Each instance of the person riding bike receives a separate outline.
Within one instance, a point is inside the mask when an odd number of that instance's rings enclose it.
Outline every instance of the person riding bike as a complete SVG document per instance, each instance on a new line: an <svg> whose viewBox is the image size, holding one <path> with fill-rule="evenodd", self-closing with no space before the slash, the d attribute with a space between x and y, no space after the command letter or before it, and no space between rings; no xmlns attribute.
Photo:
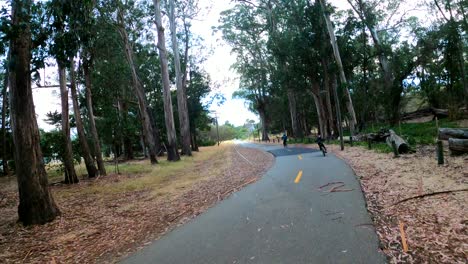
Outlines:
<svg viewBox="0 0 468 264"><path fill-rule="evenodd" d="M320 149L321 150L325 153L327 153L327 149L324 144L323 141L324 143L324 141L319 133L316 140L316 142L318 145Z"/></svg>
<svg viewBox="0 0 468 264"><path fill-rule="evenodd" d="M280 138L283 140L283 146L286 147L287 145L287 135L286 134L282 134L284 135Z"/></svg>

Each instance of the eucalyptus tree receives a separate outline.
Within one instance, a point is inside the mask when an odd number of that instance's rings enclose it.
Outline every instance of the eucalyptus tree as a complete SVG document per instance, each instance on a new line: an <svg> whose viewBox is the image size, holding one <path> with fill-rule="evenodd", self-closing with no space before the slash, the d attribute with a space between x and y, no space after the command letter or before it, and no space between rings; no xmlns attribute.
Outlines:
<svg viewBox="0 0 468 264"><path fill-rule="evenodd" d="M181 64L178 44L177 33L177 27L175 9L175 0L169 0L170 7L169 16L171 34L173 55L174 55L174 63L176 78L177 97L179 122L180 128L182 150L182 154L190 156L192 155L191 152L190 123L188 111L187 98L185 88L183 81L183 77L184 73L181 72ZM186 52L188 52L188 47L186 47Z"/></svg>
<svg viewBox="0 0 468 264"><path fill-rule="evenodd" d="M12 30L17 34L13 34L10 44L10 59L16 63L10 63L9 74L9 79L11 110L11 117L13 136L15 151L15 163L19 165L16 169L19 193L19 204L18 209L19 221L25 225L42 224L54 220L60 213L48 188L48 178L43 161L42 152L40 146L39 131L35 114L31 85L31 49L32 45L31 36L31 10L34 3L30 0L13 0L11 2L12 22L11 20Z"/></svg>
<svg viewBox="0 0 468 264"><path fill-rule="evenodd" d="M92 157L90 149L85 132L84 126L81 115L80 108L78 100L77 85L75 69L75 64L73 59L71 59L69 70L70 74L70 89L72 100L75 121L78 134L78 138L80 143L81 152L84 159L86 168L88 173L88 177L92 178L97 176L98 171L94 163L94 159Z"/></svg>
<svg viewBox="0 0 468 264"><path fill-rule="evenodd" d="M401 51L400 46L402 42L400 38L402 31L402 27L415 21L416 19L407 15L411 10L404 1L390 0L386 1L370 0L348 0L348 2L361 21L366 27L373 41L373 48L377 56L382 75L383 85L383 92L388 99L385 107L388 113L386 118L394 123L398 122L400 118L401 100L404 89L402 79L408 76L403 77L397 76L402 73L398 71L401 65L392 61L399 56L400 60L402 54L396 54L396 52ZM407 57L407 65L412 65L413 68L404 70L404 72L411 73L417 65L417 60Z"/></svg>
<svg viewBox="0 0 468 264"><path fill-rule="evenodd" d="M76 37L67 27L72 9L68 2L63 2L58 0L54 0L48 3L48 10L52 24L52 34L53 42L51 43L50 52L57 62L61 100L62 137L65 147L63 160L65 173L65 178L64 182L67 184L73 184L79 182L74 166L72 146L70 135L69 103L69 99L66 75L66 68L70 63L69 58L75 55L77 42Z"/></svg>
<svg viewBox="0 0 468 264"><path fill-rule="evenodd" d="M222 25L217 28L223 33L223 39L232 46L232 51L237 57L237 62L233 67L241 74L240 85L240 90L234 95L250 101L251 109L259 114L262 126L262 140L269 140L268 134L269 128L269 117L267 111L267 106L269 102L269 97L271 85L268 79L269 72L271 68L269 64L267 48L267 27L266 23L262 18L262 10L256 9L243 5L237 5L232 9L223 11L220 21Z"/></svg>
<svg viewBox="0 0 468 264"><path fill-rule="evenodd" d="M165 121L168 144L166 147L169 161L177 161L181 159L177 150L176 136L176 132L174 122L172 102L171 94L170 89L170 83L168 65L167 53L165 35L165 30L162 22L161 5L160 0L153 0L154 7L155 21L157 32L158 42L157 40L157 45L159 52L159 56L161 68L161 73L163 88Z"/></svg>
<svg viewBox="0 0 468 264"><path fill-rule="evenodd" d="M330 38L330 42L332 46L336 63L338 68L340 80L343 87L344 87L344 91L346 96L346 105L349 116L351 134L354 134L355 127L357 120L352 99L351 95L349 91L348 84L344 71L342 63L342 59L340 53L332 23L330 19L330 15L326 4L326 0L316 0L320 5L322 9L323 15L326 25L328 33Z"/></svg>
<svg viewBox="0 0 468 264"><path fill-rule="evenodd" d="M9 66L8 68L9 60L9 55L7 55L7 59L5 60L4 65L5 70L3 74L3 78L0 78L0 80L3 79L2 96L2 108L1 113L2 111L1 121L2 125L1 126L1 140L2 144L1 146L2 154L1 152L2 161L2 165L3 175L10 175L10 172L8 164L7 151L7 126L6 121L7 123L8 100L8 84Z"/></svg>
<svg viewBox="0 0 468 264"><path fill-rule="evenodd" d="M75 21L79 22L76 29L80 37L80 56L84 80L86 104L88 116L89 130L91 135L94 158L96 159L99 172L100 175L105 175L107 174L102 155L101 144L97 129L93 106L92 83L92 73L94 65L95 49L97 34L97 24L96 11L97 5L95 0L85 0L83 1L79 1L79 12L73 12L77 14Z"/></svg>
<svg viewBox="0 0 468 264"><path fill-rule="evenodd" d="M465 106L468 110L468 73L466 69L468 66L468 54L468 28L467 15L468 5L466 1L462 0L433 0L431 8L437 10L435 13L436 17L440 17L440 27L439 32L444 40L442 43L444 50L444 65L448 73L449 78L447 87L452 98L451 101L456 103L457 94L463 95ZM464 90L457 93L457 86Z"/></svg>
<svg viewBox="0 0 468 264"><path fill-rule="evenodd" d="M138 101L140 112L140 116L143 128L143 133L145 141L148 146L150 159L152 164L157 164L157 151L154 136L153 128L148 110L147 101L144 90L140 81L136 68L133 48L134 44L129 38L126 27L125 19L124 6L119 3L117 7L117 26L123 42L125 51L125 55L131 71L133 89Z"/></svg>

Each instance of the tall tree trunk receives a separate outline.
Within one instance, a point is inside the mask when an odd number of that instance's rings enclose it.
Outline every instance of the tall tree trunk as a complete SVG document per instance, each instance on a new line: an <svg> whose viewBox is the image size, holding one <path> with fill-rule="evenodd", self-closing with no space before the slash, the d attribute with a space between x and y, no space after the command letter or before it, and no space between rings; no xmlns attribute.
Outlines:
<svg viewBox="0 0 468 264"><path fill-rule="evenodd" d="M327 123L330 129L330 134L333 130L333 134L336 135L338 132L336 128L336 124L331 101L331 92L332 94L330 77L328 71L328 60L324 58L323 60L322 58L322 63L324 70L324 77L325 99L325 103L327 114Z"/></svg>
<svg viewBox="0 0 468 264"><path fill-rule="evenodd" d="M334 31L328 12L326 11L326 7L325 0L316 0L320 3L327 28L330 37L330 41L334 52L334 56L338 67L340 80L344 88L345 95L347 100L346 105L350 118L350 126L351 134L353 135L357 121L352 100L351 95L347 86L348 85L344 71L338 46L336 41L336 37Z"/></svg>
<svg viewBox="0 0 468 264"><path fill-rule="evenodd" d="M294 89L288 88L287 91L289 106L293 135L295 137L302 137L302 132L299 128L297 110L297 106L295 94L293 90Z"/></svg>
<svg viewBox="0 0 468 264"><path fill-rule="evenodd" d="M148 111L153 129L153 134L155 142L157 153L158 156L160 156L164 154L163 151L160 137L161 138L159 129L156 123L156 120L154 116L152 108L151 109L149 106Z"/></svg>
<svg viewBox="0 0 468 264"><path fill-rule="evenodd" d="M162 24L161 12L160 7L160 0L153 0L155 11L155 23L157 28L158 36L158 40L157 45L159 52L159 56L161 67L163 90L164 103L165 121L167 134L168 144L167 146L168 158L169 161L177 161L181 159L177 150L176 139L176 132L174 122L172 102L170 88L170 84L168 66L167 52L165 42L164 28Z"/></svg>
<svg viewBox="0 0 468 264"><path fill-rule="evenodd" d="M134 56L132 46L129 41L127 32L125 28L124 18L123 11L119 9L118 16L119 24L119 32L122 38L125 48L125 53L127 61L130 67L132 77L132 81L135 94L138 100L141 120L143 128L143 133L146 143L148 147L151 164L157 164L157 154L156 147L153 135L153 131L148 112L147 108L147 104L145 94L142 86L137 74L135 65L134 60Z"/></svg>
<svg viewBox="0 0 468 264"><path fill-rule="evenodd" d="M196 130L194 126L191 129L191 137L192 151L199 151L198 142L197 144Z"/></svg>
<svg viewBox="0 0 468 264"><path fill-rule="evenodd" d="M92 85L90 68L91 62L83 58L83 72L85 80L86 93L85 94L89 120L90 130L94 146L94 154L96 158L97 163L100 175L106 176L107 174L102 156L101 145L100 147L100 142L96 126L93 107L92 98Z"/></svg>
<svg viewBox="0 0 468 264"><path fill-rule="evenodd" d="M68 100L69 100L67 84L66 83L66 71L65 67L62 62L58 61L58 68L60 88L61 102L61 111L62 119L61 123L62 127L62 139L64 142L64 154L63 158L65 173L65 184L71 184L78 183L79 181L75 171L73 158L72 145L70 135L69 110L69 105Z"/></svg>
<svg viewBox="0 0 468 264"><path fill-rule="evenodd" d="M89 177L92 178L96 176L98 172L94 163L85 133L85 131L81 117L80 108L78 102L78 98L76 85L75 72L75 67L73 59L71 61L70 71L71 85L71 90L73 105L75 119L79 140L81 148L85 162L85 164Z"/></svg>
<svg viewBox="0 0 468 264"><path fill-rule="evenodd" d="M262 141L269 141L268 130L268 121L266 116L266 112L264 108L263 107L265 106L263 106L257 111L259 111L260 119L262 127L261 131L262 133Z"/></svg>
<svg viewBox="0 0 468 264"><path fill-rule="evenodd" d="M15 152L16 174L18 183L19 195L19 204L18 209L19 221L25 225L42 224L54 220L60 213L48 188L48 179L43 160L42 152L40 146L39 131L35 114L31 85L30 67L31 57L30 49L31 45L30 16L32 0L12 0L12 23L18 29L10 44L10 55L15 64L10 64L9 79L10 94L11 120Z"/></svg>
<svg viewBox="0 0 468 264"><path fill-rule="evenodd" d="M186 93L181 70L179 51L178 46L176 24L175 11L175 7L174 0L170 0L170 20L169 18L171 31L173 52L174 56L174 62L176 77L177 96L178 110L179 123L182 142L182 154L190 156L192 155L191 150L190 143L190 127Z"/></svg>
<svg viewBox="0 0 468 264"><path fill-rule="evenodd" d="M124 148L124 156L126 160L130 160L134 159L134 154L133 150L132 141L126 128L128 124L128 107L127 102L123 99L119 99L118 102L118 109L119 113L122 139L122 144Z"/></svg>
<svg viewBox="0 0 468 264"><path fill-rule="evenodd" d="M323 106L321 97L320 96L320 85L316 80L312 81L312 94L316 108L317 113L318 117L320 134L321 134L322 138L326 138L328 137L326 127L326 119Z"/></svg>
<svg viewBox="0 0 468 264"><path fill-rule="evenodd" d="M1 119L2 125L1 129L2 139L2 162L3 174L6 175L10 176L10 171L8 166L7 151L6 129L6 114L8 107L7 91L8 87L9 69L9 55L8 53L5 70L5 75L3 84L2 97L2 115Z"/></svg>

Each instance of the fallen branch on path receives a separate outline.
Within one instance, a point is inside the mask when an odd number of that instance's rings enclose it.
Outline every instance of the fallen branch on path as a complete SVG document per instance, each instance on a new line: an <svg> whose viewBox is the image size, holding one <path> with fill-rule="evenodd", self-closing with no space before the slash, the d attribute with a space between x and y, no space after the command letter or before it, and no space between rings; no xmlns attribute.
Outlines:
<svg viewBox="0 0 468 264"><path fill-rule="evenodd" d="M466 189L454 190L441 191L437 192L429 193L421 195L419 195L407 198L397 202L390 206L394 206L407 201L415 199L420 198L442 194L452 193L468 191L468 188L464 188Z"/></svg>

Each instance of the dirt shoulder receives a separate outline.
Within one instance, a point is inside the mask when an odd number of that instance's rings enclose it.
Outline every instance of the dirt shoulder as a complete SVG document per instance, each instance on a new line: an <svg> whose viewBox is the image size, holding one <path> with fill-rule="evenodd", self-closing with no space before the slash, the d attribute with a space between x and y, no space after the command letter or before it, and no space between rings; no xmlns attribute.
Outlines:
<svg viewBox="0 0 468 264"><path fill-rule="evenodd" d="M361 147L347 147L344 151L340 151L338 146L330 146L333 152L347 162L354 170L361 183L367 201L368 209L372 215L381 244L383 250L391 263L466 263L468 248L468 235L467 231L468 217L466 205L468 204L468 192L464 191L428 196L396 204L406 198L442 191L457 190L466 190L468 186L468 156L460 157L448 157L446 165L438 166L435 151L431 148L420 148L415 154L403 155L399 158L393 158L392 154L376 153ZM408 249L407 253L403 251L400 227L401 222L407 239Z"/></svg>
<svg viewBox="0 0 468 264"><path fill-rule="evenodd" d="M17 223L16 207L18 202L15 179L0 179L0 259L6 263L26 262L31 263L112 263L131 253L174 228L193 218L237 190L259 179L267 169L272 166L274 159L270 154L253 149L242 148L231 144L223 144L219 147L204 148L192 158L184 158L183 162L173 163L163 162L152 168L148 161L136 161L121 165L121 174L114 174L91 181L81 181L79 185L69 186L60 185L51 187L54 197L62 212L62 216L51 223L41 226L26 228Z"/></svg>

